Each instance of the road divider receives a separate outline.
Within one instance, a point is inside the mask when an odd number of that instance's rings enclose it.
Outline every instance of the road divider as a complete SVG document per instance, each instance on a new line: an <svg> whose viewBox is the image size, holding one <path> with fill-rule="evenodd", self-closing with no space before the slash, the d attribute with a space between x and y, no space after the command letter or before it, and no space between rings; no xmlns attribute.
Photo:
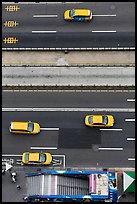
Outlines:
<svg viewBox="0 0 137 204"><path fill-rule="evenodd" d="M135 108L2 108L2 110L3 112L8 111L14 111L12 112L17 111L32 111L30 112L37 111L74 111L72 112L77 111L82 111L82 112L86 111L97 112L95 111L108 112L135 112ZM99 129L102 130L122 130L120 129Z"/></svg>

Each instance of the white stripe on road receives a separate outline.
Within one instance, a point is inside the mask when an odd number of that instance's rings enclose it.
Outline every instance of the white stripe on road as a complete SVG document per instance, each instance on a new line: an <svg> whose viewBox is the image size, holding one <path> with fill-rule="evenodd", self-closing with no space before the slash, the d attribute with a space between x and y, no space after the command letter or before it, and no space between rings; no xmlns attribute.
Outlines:
<svg viewBox="0 0 137 204"><path fill-rule="evenodd" d="M2 108L2 111L92 111L92 112L96 111L94 112L98 111L109 112L107 111L114 112L135 112L135 108L130 108L132 109L128 108L69 108L65 107L67 108Z"/></svg>
<svg viewBox="0 0 137 204"><path fill-rule="evenodd" d="M59 130L59 128L40 128L40 130Z"/></svg>
<svg viewBox="0 0 137 204"><path fill-rule="evenodd" d="M56 33L58 31L32 31L32 33Z"/></svg>
<svg viewBox="0 0 137 204"><path fill-rule="evenodd" d="M122 131L124 129L119 129L121 128L117 129L101 129L99 130L110 131Z"/></svg>
<svg viewBox="0 0 137 204"><path fill-rule="evenodd" d="M40 18L38 17L42 18L45 17L43 18L48 17L58 17L58 15L33 15L34 18Z"/></svg>
<svg viewBox="0 0 137 204"><path fill-rule="evenodd" d="M125 119L126 122L135 122L135 119Z"/></svg>
<svg viewBox="0 0 137 204"><path fill-rule="evenodd" d="M135 138L127 138L128 141L135 141Z"/></svg>
<svg viewBox="0 0 137 204"><path fill-rule="evenodd" d="M135 161L135 158L128 158L129 161Z"/></svg>
<svg viewBox="0 0 137 204"><path fill-rule="evenodd" d="M135 99L127 99L128 102L135 102Z"/></svg>
<svg viewBox="0 0 137 204"><path fill-rule="evenodd" d="M14 157L19 156L19 157L22 156L22 155L8 154L2 154L3 157L9 156L13 157L16 156Z"/></svg>
<svg viewBox="0 0 137 204"><path fill-rule="evenodd" d="M117 31L115 31L90 31L93 32L112 32L110 33L115 32Z"/></svg>
<svg viewBox="0 0 137 204"><path fill-rule="evenodd" d="M97 148L100 150L113 150L117 151L120 150L120 151L124 149L122 148L115 148L111 147L113 148Z"/></svg>
<svg viewBox="0 0 137 204"><path fill-rule="evenodd" d="M107 17L112 16L113 17L117 15L115 14L111 14L113 15L91 15L94 16L99 17L97 16L103 17Z"/></svg>
<svg viewBox="0 0 137 204"><path fill-rule="evenodd" d="M51 149L49 150L59 149L56 147L30 147L30 149L38 149L36 150L43 149Z"/></svg>

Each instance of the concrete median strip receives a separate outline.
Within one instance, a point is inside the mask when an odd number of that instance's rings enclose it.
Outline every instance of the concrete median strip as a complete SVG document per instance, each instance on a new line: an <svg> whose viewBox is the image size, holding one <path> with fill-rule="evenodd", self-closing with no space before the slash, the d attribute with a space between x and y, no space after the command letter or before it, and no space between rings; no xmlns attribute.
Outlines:
<svg viewBox="0 0 137 204"><path fill-rule="evenodd" d="M3 67L2 70L2 83L5 84L31 84L35 85L39 84L58 85L66 85L66 84L70 86L75 85L95 85L118 85L116 84L123 85L128 85L130 84L135 85L135 67L118 67L112 68L102 67L104 68L96 67L84 67L73 67L73 69L70 67L65 67L61 68L57 67L38 67L37 69L34 67L19 67L21 68L15 67Z"/></svg>
<svg viewBox="0 0 137 204"><path fill-rule="evenodd" d="M135 109L133 108L2 108L3 113L4 112L9 111L14 111L12 112L19 111L32 111L30 112L37 111L84 111L82 112L86 111L97 112L95 111L108 112L135 112Z"/></svg>

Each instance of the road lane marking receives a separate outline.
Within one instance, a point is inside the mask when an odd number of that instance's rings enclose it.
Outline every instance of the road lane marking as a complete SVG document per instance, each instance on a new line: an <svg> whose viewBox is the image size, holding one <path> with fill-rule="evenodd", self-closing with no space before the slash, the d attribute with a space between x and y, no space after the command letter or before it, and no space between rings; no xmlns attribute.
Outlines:
<svg viewBox="0 0 137 204"><path fill-rule="evenodd" d="M97 112L95 111L110 112L135 112L135 108L131 109L133 108L129 109L131 108L2 108L2 111L22 111L20 112L25 111L32 111L30 112L35 111L74 111L72 112L77 111L82 111L82 112L86 111Z"/></svg>
<svg viewBox="0 0 137 204"><path fill-rule="evenodd" d="M113 148L97 148L100 150L111 150L120 151L118 150L122 151L124 149L122 148L115 148L111 147Z"/></svg>
<svg viewBox="0 0 137 204"><path fill-rule="evenodd" d="M117 31L115 31L90 31L93 32L112 32L110 33L115 32Z"/></svg>
<svg viewBox="0 0 137 204"><path fill-rule="evenodd" d="M107 17L112 16L113 17L117 15L115 14L111 14L113 15L91 15L94 16L99 17L97 16L103 17Z"/></svg>
<svg viewBox="0 0 137 204"><path fill-rule="evenodd" d="M12 157L16 156L14 157L19 156L19 157L23 155L10 154L2 154L3 157L10 156L14 156Z"/></svg>
<svg viewBox="0 0 137 204"><path fill-rule="evenodd" d="M125 119L126 122L135 122L135 119Z"/></svg>
<svg viewBox="0 0 137 204"><path fill-rule="evenodd" d="M42 149L46 149L55 150L59 148L56 147L30 147L30 149L38 149L36 150Z"/></svg>
<svg viewBox="0 0 137 204"><path fill-rule="evenodd" d="M127 138L128 141L135 141L135 138Z"/></svg>
<svg viewBox="0 0 137 204"><path fill-rule="evenodd" d="M42 18L45 17L43 18L48 17L58 17L58 15L33 15L34 18L40 18L38 17Z"/></svg>
<svg viewBox="0 0 137 204"><path fill-rule="evenodd" d="M119 129L121 128L117 129L101 129L99 130L110 131L123 131L123 129Z"/></svg>
<svg viewBox="0 0 137 204"><path fill-rule="evenodd" d="M59 128L40 128L40 130L59 130Z"/></svg>
<svg viewBox="0 0 137 204"><path fill-rule="evenodd" d="M135 158L128 158L129 161L135 161Z"/></svg>
<svg viewBox="0 0 137 204"><path fill-rule="evenodd" d="M63 168L65 169L66 160L65 159L65 155L51 155L54 157L63 157L63 161L64 159L63 164Z"/></svg>
<svg viewBox="0 0 137 204"><path fill-rule="evenodd" d="M127 99L128 102L135 102L135 99Z"/></svg>
<svg viewBox="0 0 137 204"><path fill-rule="evenodd" d="M53 30L55 31L32 31L32 33L56 33L58 31Z"/></svg>

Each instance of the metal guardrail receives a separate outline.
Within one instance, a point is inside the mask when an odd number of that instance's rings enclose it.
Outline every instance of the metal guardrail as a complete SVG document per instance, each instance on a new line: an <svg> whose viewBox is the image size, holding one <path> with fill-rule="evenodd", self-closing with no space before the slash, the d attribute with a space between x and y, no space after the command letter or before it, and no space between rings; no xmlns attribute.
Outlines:
<svg viewBox="0 0 137 204"><path fill-rule="evenodd" d="M107 50L111 51L109 50L114 51L120 51L120 50L124 51L124 50L126 51L133 50L131 51L135 50L135 47L113 47L111 48L2 48L2 51L23 51L21 50L30 51L28 50L32 51L36 51L34 50L39 51L65 51L67 53L69 51L91 51L89 50L96 51L107 51Z"/></svg>

